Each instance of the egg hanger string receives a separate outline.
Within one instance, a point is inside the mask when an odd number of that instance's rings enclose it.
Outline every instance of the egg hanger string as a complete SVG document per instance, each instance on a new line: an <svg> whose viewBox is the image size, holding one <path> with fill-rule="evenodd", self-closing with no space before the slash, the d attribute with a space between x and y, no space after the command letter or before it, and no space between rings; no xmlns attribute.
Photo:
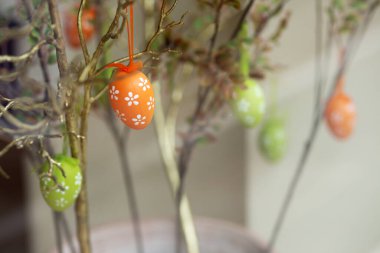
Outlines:
<svg viewBox="0 0 380 253"><path fill-rule="evenodd" d="M338 80L338 82L335 89L335 94L343 91L344 86L345 82L344 73L342 73ZM341 48L341 49L339 53L339 66L343 65L344 63L345 48Z"/></svg>
<svg viewBox="0 0 380 253"><path fill-rule="evenodd" d="M129 22L127 18L126 25L128 36L128 45L129 63L127 66L123 64L119 63L112 63L107 65L106 68L110 68L114 67L121 71L126 73L130 73L135 71L140 70L143 68L143 63L140 61L134 61L133 57L134 45L134 16L133 3L126 7L128 12L128 8L129 6Z"/></svg>

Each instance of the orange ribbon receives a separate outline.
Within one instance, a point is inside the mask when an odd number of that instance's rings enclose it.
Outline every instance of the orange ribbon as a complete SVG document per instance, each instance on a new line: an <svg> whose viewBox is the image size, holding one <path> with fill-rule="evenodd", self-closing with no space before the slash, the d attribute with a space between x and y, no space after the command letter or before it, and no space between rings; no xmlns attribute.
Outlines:
<svg viewBox="0 0 380 253"><path fill-rule="evenodd" d="M339 93L343 91L345 83L344 73L343 75L342 73L342 75L339 79L336 86L335 93ZM342 65L344 64L344 60L345 48L342 48L339 53L339 64Z"/></svg>
<svg viewBox="0 0 380 253"><path fill-rule="evenodd" d="M133 4L129 4L129 23L127 20L126 25L128 36L128 45L129 59L129 63L127 66L123 64L119 63L112 63L107 65L106 68L110 68L113 67L117 68L121 71L122 71L126 73L130 73L135 71L140 70L143 68L143 64L140 60L135 62L133 58L134 42L134 17Z"/></svg>

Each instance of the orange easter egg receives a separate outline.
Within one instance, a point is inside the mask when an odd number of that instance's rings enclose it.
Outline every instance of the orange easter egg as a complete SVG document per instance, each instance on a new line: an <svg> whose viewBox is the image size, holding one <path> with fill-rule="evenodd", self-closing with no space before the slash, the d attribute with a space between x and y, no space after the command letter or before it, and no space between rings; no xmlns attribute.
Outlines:
<svg viewBox="0 0 380 253"><path fill-rule="evenodd" d="M79 34L77 26L77 14L78 8L74 8L72 11L66 14L65 25L65 31L67 38L69 45L74 48L78 48L81 46L80 41ZM90 40L93 36L95 32L95 27L94 20L95 22L96 13L95 8L90 8L92 9L84 9L82 13L82 30L85 41L86 41Z"/></svg>
<svg viewBox="0 0 380 253"><path fill-rule="evenodd" d="M118 70L114 78L114 81L109 84L109 99L112 107L119 119L130 128L138 130L143 129L149 125L152 119L154 112L155 104L153 88L149 80L145 75L145 74L139 71L128 73Z"/></svg>
<svg viewBox="0 0 380 253"><path fill-rule="evenodd" d="M340 139L346 139L352 134L354 127L356 119L356 113L355 106L351 98L342 91L340 91L333 95L327 104L325 112L325 118L327 122L329 128L334 135L335 136Z"/></svg>

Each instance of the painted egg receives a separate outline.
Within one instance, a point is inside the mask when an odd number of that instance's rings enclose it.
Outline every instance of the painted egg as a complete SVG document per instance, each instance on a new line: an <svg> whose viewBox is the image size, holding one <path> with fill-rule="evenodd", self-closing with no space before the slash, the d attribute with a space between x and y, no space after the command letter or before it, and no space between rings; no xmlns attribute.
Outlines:
<svg viewBox="0 0 380 253"><path fill-rule="evenodd" d="M43 165L40 176L40 189L43 196L46 202L53 210L58 211L63 211L72 205L78 196L81 189L82 181L82 176L81 171L78 160L64 155L58 155L54 157L54 160L60 163L62 169L63 169L65 176L63 175L61 170L57 166L53 166L52 176L56 178L56 182L50 177L43 176L48 172L49 168L48 164L46 163ZM61 186L61 188L57 188L57 184Z"/></svg>
<svg viewBox="0 0 380 253"><path fill-rule="evenodd" d="M356 117L356 113L355 106L351 98L342 91L340 91L331 97L327 104L325 112L325 117L328 127L335 137L342 139L348 138L352 133L355 125Z"/></svg>
<svg viewBox="0 0 380 253"><path fill-rule="evenodd" d="M77 26L77 9L73 9L71 12L67 13L65 21L65 31L67 39L70 45L74 48L78 48L82 45L80 45L80 41L79 34ZM93 36L95 32L95 23L94 25L96 13L95 8L90 8L92 9L84 9L82 13L82 30L84 38L86 41L90 40Z"/></svg>
<svg viewBox="0 0 380 253"><path fill-rule="evenodd" d="M119 70L116 74L113 82L109 83L109 99L112 107L119 119L130 128L138 130L143 129L149 125L153 117L155 105L154 92L149 80L141 71L135 71L131 73L126 73Z"/></svg>
<svg viewBox="0 0 380 253"><path fill-rule="evenodd" d="M272 162L276 162L283 158L286 150L287 137L283 121L278 119L271 119L266 121L260 133L259 138L259 142L260 150L263 156L267 159Z"/></svg>
<svg viewBox="0 0 380 253"><path fill-rule="evenodd" d="M264 114L265 108L265 100L263 92L261 88L255 81L251 79L247 79L245 83L246 88L241 88L239 87L235 89L235 97L231 102L231 106L233 111L235 115L238 119L244 126L249 128L257 126L262 120Z"/></svg>

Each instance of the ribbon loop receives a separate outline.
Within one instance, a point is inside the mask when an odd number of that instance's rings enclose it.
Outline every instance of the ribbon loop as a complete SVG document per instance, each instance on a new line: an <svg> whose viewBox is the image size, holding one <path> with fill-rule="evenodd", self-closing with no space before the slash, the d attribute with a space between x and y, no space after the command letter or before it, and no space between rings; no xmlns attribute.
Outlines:
<svg viewBox="0 0 380 253"><path fill-rule="evenodd" d="M128 36L128 47L129 59L129 63L127 66L123 64L119 63L112 63L107 65L106 68L110 68L113 67L117 68L121 71L126 72L124 73L129 73L140 70L143 68L143 64L140 60L135 62L133 58L134 44L134 17L133 4L129 4L129 23L127 19L126 25Z"/></svg>

